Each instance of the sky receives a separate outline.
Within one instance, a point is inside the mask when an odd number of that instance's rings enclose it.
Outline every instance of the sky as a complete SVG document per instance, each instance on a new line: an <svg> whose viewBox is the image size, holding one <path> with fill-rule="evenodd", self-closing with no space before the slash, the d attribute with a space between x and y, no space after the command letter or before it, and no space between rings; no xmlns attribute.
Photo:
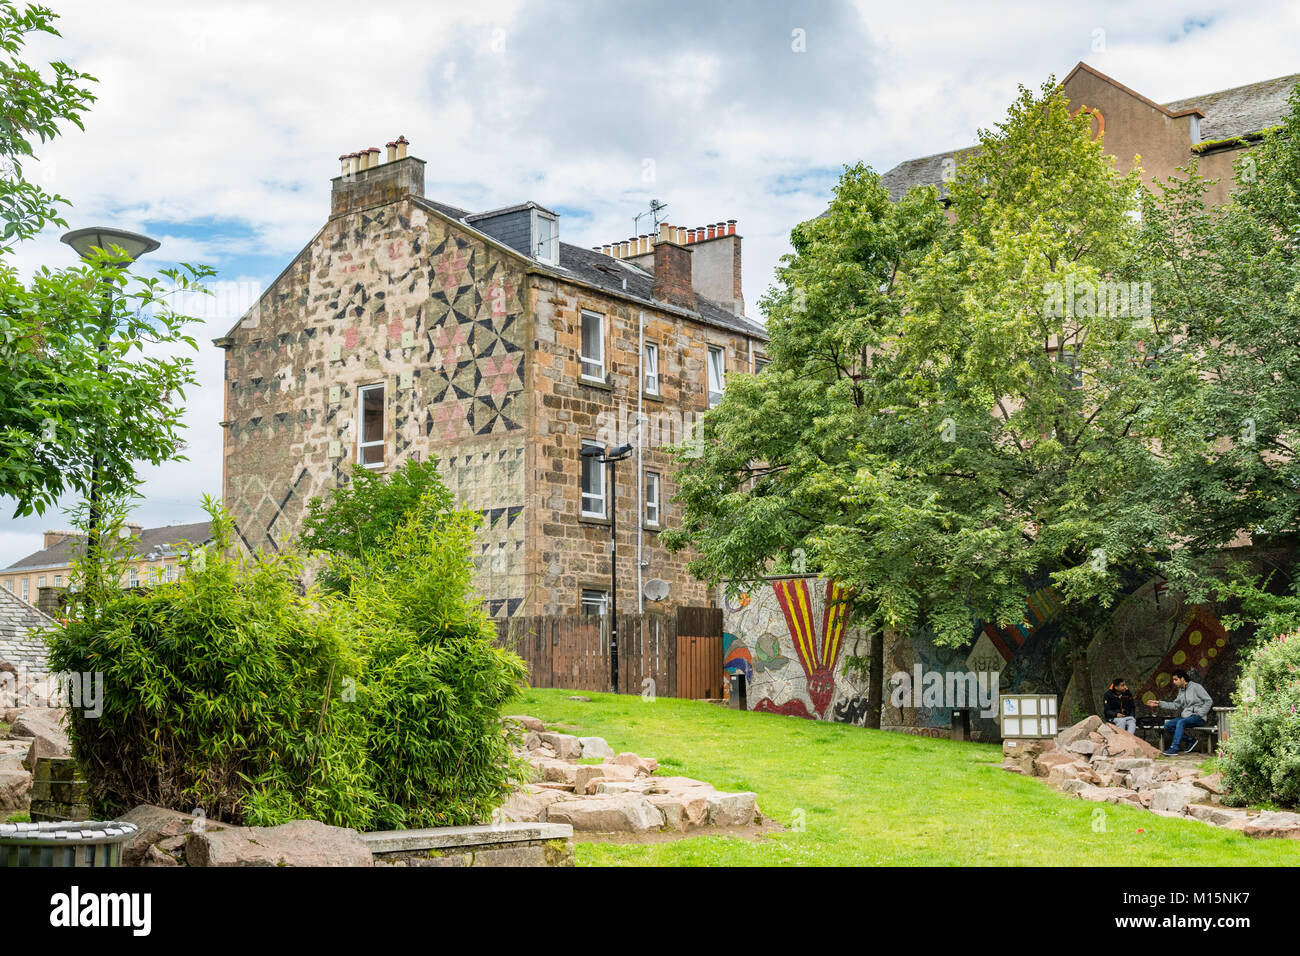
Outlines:
<svg viewBox="0 0 1300 956"><path fill-rule="evenodd" d="M743 239L744 297L754 318L794 225L823 211L843 165L861 161L883 173L901 161L969 144L1000 120L1021 84L1037 88L1053 74L1060 80L1081 60L1159 103L1300 72L1300 4L1243 0L1150 3L908 2L677 0L503 0L334 3L45 0L60 16L61 38L38 38L23 53L32 65L59 59L96 77L96 101L84 124L41 148L26 173L72 201L68 226L109 225L147 233L163 246L136 266L143 273L180 262L202 262L218 270L211 295L195 307L199 385L186 397L187 460L147 470L133 519L147 527L202 520L201 496L220 495L223 353L213 345L324 224L339 155L407 136L411 154L426 160L426 196L467 209L486 209L531 199L560 213L560 239L585 247L626 238L652 198L668 204L667 221L688 226L736 218ZM0 498L0 568L42 547L41 531L69 525L58 511L8 521L13 503ZM19 269L71 264L73 255L54 228L17 249Z"/></svg>

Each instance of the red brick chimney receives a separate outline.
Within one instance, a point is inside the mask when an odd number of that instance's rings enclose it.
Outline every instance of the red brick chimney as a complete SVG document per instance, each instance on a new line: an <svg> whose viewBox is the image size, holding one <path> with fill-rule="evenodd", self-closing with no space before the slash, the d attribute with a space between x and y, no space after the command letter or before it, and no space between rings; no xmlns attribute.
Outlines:
<svg viewBox="0 0 1300 956"><path fill-rule="evenodd" d="M695 290L692 281L692 255L691 251L673 242L661 241L654 246L654 277L653 294L655 298L673 305L693 311L697 308Z"/></svg>

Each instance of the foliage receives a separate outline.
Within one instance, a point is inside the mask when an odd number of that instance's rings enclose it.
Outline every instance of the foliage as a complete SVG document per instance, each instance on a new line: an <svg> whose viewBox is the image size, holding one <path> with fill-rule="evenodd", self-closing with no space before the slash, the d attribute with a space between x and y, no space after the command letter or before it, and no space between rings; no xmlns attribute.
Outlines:
<svg viewBox="0 0 1300 956"><path fill-rule="evenodd" d="M36 144L55 137L62 123L77 124L95 97L79 84L94 79L59 62L51 64L51 80L18 58L27 36L34 33L57 35L49 9L0 2L0 191L4 230L0 238L0 383L0 495L16 498L18 516L43 511L67 491L89 494L97 472L99 494L109 498L129 493L138 482L137 461L156 465L179 457L182 408L178 401L195 381L192 359L173 353L178 347L197 348L184 329L190 320L170 307L169 295L195 291L212 269L184 264L147 279L130 278L121 250L103 250L78 267L56 270L42 268L26 283L7 259L15 245L50 225L66 226L56 209L67 202L23 178L22 158L33 156Z"/></svg>
<svg viewBox="0 0 1300 956"><path fill-rule="evenodd" d="M434 525L454 507L454 496L445 486L437 470L438 459L432 458L422 463L409 459L389 476L356 464L349 484L334 490L326 499L314 498L308 503L299 540L304 549L333 556L334 560L321 569L319 581L330 590L347 592L347 563L337 559L364 560L368 567L384 566L388 560L381 545L426 496L431 496L432 507L418 508Z"/></svg>
<svg viewBox="0 0 1300 956"><path fill-rule="evenodd" d="M495 628L472 593L470 554L477 515L445 511L440 495L430 491L365 555L349 559L347 596L301 587L302 564L294 552L240 558L230 555L230 520L209 500L214 542L188 556L180 582L143 590L121 591L126 545L115 533L106 534L101 560L109 572L95 577L77 571L79 586L66 623L50 635L52 669L104 674L104 711L97 719L73 710L70 735L99 812L115 814L143 802L189 811L198 806L212 819L265 826L305 817L360 829L467 824L484 821L520 770L499 723L500 708L517 697L527 669L518 657L494 646Z"/></svg>
<svg viewBox="0 0 1300 956"><path fill-rule="evenodd" d="M67 225L57 215L57 206L68 204L65 198L45 192L40 186L23 178L23 159L35 156L35 147L58 136L60 123L71 123L83 129L82 118L95 98L83 84L95 79L58 61L49 64L51 78L17 58L30 34L60 35L53 24L57 17L47 8L30 4L22 9L8 0L0 1L0 168L0 220L4 223L0 238L0 255L11 250L13 241L31 238L47 224Z"/></svg>
<svg viewBox="0 0 1300 956"><path fill-rule="evenodd" d="M1221 757L1216 763L1230 789L1235 803L1273 803L1300 808L1300 637L1300 633L1293 632L1256 643L1246 662L1234 698L1233 732L1223 744Z"/></svg>

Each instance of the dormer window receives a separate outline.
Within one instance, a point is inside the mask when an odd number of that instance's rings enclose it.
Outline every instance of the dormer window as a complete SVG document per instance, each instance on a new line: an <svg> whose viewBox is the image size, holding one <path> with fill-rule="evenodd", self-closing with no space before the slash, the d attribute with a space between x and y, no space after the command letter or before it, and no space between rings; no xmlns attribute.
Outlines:
<svg viewBox="0 0 1300 956"><path fill-rule="evenodd" d="M557 265L559 256L558 229L556 219L542 210L533 208L533 257L541 262L552 265Z"/></svg>

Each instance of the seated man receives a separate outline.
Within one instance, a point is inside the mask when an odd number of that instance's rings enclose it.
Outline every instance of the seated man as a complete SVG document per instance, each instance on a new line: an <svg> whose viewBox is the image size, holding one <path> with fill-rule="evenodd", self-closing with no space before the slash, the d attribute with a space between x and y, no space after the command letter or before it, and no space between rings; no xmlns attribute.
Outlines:
<svg viewBox="0 0 1300 956"><path fill-rule="evenodd" d="M1187 728L1204 725L1212 708L1212 700L1202 685L1190 681L1187 671L1179 669L1172 672L1172 682L1179 692L1173 702L1150 701L1148 706L1163 710L1171 710L1180 715L1165 722L1165 730L1174 734L1170 746L1163 754L1169 756L1190 753L1195 749L1197 742L1195 735L1186 735L1189 739L1188 746L1180 749Z"/></svg>
<svg viewBox="0 0 1300 956"><path fill-rule="evenodd" d="M1105 693L1103 699L1103 717L1108 722L1131 734L1136 734L1136 702L1124 678L1116 678Z"/></svg>

